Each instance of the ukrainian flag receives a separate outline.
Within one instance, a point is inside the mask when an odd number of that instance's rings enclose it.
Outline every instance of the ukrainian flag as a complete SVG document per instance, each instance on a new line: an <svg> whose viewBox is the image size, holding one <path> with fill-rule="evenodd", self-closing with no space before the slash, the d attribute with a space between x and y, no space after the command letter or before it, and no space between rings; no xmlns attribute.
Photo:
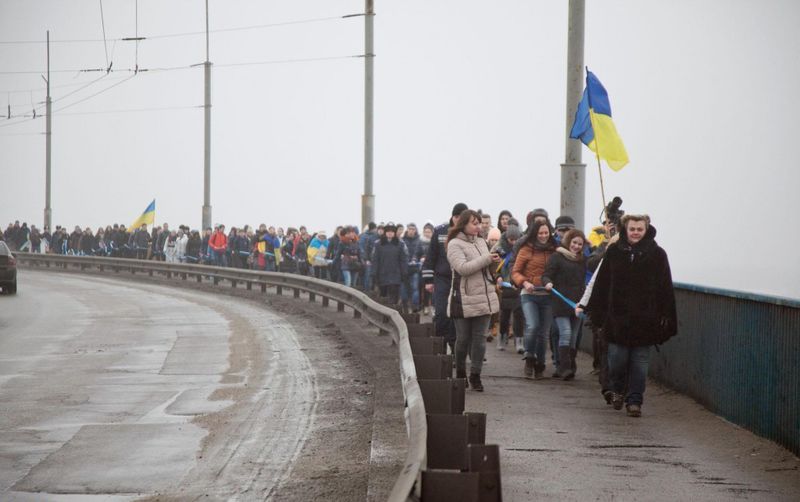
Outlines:
<svg viewBox="0 0 800 502"><path fill-rule="evenodd" d="M570 138L579 139L594 152L600 159L604 159L613 170L618 171L624 167L629 161L627 152L612 120L610 104L607 92L597 77L587 69L586 86L577 110L574 123L570 133Z"/></svg>
<svg viewBox="0 0 800 502"><path fill-rule="evenodd" d="M142 224L153 225L155 218L155 198L147 207L140 217L135 220L133 224L129 228L132 230L139 228Z"/></svg>

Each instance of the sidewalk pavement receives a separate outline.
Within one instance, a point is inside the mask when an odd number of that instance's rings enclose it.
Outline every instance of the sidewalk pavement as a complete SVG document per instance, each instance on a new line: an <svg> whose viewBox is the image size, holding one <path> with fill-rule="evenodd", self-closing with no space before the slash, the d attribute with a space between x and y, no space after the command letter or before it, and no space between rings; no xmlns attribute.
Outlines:
<svg viewBox="0 0 800 502"><path fill-rule="evenodd" d="M498 351L495 343L488 344L482 377L485 393L467 390L466 411L487 413L487 443L500 446L503 497L505 501L556 500L771 500L800 500L800 460L778 445L755 435L716 416L691 399L648 381L641 418L632 418L606 404L600 393L596 376L591 374L591 356L579 353L577 378L570 382L548 378L536 381L523 378L523 362L510 343L506 351ZM549 363L545 375L553 374Z"/></svg>

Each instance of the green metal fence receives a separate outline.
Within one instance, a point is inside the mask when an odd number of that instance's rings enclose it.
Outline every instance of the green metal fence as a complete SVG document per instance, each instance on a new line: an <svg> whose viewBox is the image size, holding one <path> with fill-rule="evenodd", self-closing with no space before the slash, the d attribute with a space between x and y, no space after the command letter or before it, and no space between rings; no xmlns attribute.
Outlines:
<svg viewBox="0 0 800 502"><path fill-rule="evenodd" d="M668 387L693 398L717 415L780 444L800 456L800 301L685 284L675 284L679 326L678 335L651 353L649 376ZM587 331L582 341L582 348L591 352L591 332Z"/></svg>
<svg viewBox="0 0 800 502"><path fill-rule="evenodd" d="M800 301L676 283L676 295L679 323L679 334L662 346L651 358L650 376L671 388L690 396L718 415L784 446L796 454L800 454Z"/></svg>

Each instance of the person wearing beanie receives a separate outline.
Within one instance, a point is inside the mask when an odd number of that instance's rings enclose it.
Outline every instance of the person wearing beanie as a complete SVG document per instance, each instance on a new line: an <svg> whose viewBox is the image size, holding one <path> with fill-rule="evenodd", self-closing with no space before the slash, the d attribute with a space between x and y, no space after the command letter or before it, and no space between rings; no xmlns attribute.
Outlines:
<svg viewBox="0 0 800 502"><path fill-rule="evenodd" d="M556 219L555 224L555 228L556 232L554 237L555 237L557 244L560 244L564 234L570 230L575 228L575 223L573 218L565 215L561 215Z"/></svg>
<svg viewBox="0 0 800 502"><path fill-rule="evenodd" d="M406 232L402 235L401 239L406 248L408 259L408 273L407 280L402 283L401 288L401 299L404 309L408 309L409 304L413 312L418 312L420 309L419 277L420 278L421 257L420 252L421 242L417 227L415 223L409 223Z"/></svg>
<svg viewBox="0 0 800 502"><path fill-rule="evenodd" d="M526 219L526 224L529 228L533 222L538 218L542 221L547 221L549 224L549 214L545 209L541 208L537 208L527 214Z"/></svg>
<svg viewBox="0 0 800 502"><path fill-rule="evenodd" d="M489 229L486 240L490 248L496 244L497 244L501 237L501 233L500 229L494 227Z"/></svg>
<svg viewBox="0 0 800 502"><path fill-rule="evenodd" d="M397 237L397 225L390 222L384 226L384 233L376 244L372 258L372 271L375 282L379 287L381 297L386 299L388 305L394 306L399 303L401 284L407 279L408 269L408 257L405 246Z"/></svg>
<svg viewBox="0 0 800 502"><path fill-rule="evenodd" d="M497 349L502 351L507 346L510 334L508 328L513 328L515 348L520 355L523 351L524 318L521 306L519 289L513 286L511 279L511 272L515 261L514 246L522 234L516 222L512 217L507 224L507 229L501 236L499 241L492 251L497 253L503 259L497 269L497 286L500 298L499 335L497 342Z"/></svg>
<svg viewBox="0 0 800 502"><path fill-rule="evenodd" d="M456 336L454 324L447 314L447 304L451 287L452 273L447 257L445 245L446 245L448 232L455 223L462 212L468 209L466 204L459 202L453 206L449 221L438 226L434 229L423 266L422 273L422 278L425 285L425 290L433 294L435 335L442 336L453 354L455 353L455 346Z"/></svg>

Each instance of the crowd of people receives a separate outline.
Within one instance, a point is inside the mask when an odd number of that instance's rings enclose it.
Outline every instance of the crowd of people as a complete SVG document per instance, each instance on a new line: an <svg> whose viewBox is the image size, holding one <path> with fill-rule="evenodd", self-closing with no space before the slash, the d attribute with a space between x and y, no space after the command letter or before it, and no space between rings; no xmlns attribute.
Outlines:
<svg viewBox="0 0 800 502"><path fill-rule="evenodd" d="M508 210L500 211L494 227L491 215L459 203L454 206L449 220L441 225L425 224L420 232L416 224L370 223L363 229L343 224L329 235L326 231L308 232L306 227L282 229L262 224L256 229L247 225L227 231L225 225L205 229L202 234L183 225L171 230L168 224L128 229L123 225L69 230L59 226L52 232L17 222L10 224L2 236L13 250L74 255L146 259L302 274L341 283L379 296L386 304L415 312L432 313L436 336L442 336L455 359L456 378L464 378L473 390L484 391L481 375L487 342L496 339L498 351L513 347L523 358L523 376L533 379L544 379L549 347L554 370L550 377L569 381L575 378L577 349L586 324L592 322L593 373L597 374L605 402L619 410L626 406L628 416L640 417L651 346L663 343L677 332L675 302L667 254L655 242L656 231L647 215L624 215L618 205L606 207L604 223L585 235L570 216L559 216L553 224L546 209L534 209L520 222Z"/></svg>

